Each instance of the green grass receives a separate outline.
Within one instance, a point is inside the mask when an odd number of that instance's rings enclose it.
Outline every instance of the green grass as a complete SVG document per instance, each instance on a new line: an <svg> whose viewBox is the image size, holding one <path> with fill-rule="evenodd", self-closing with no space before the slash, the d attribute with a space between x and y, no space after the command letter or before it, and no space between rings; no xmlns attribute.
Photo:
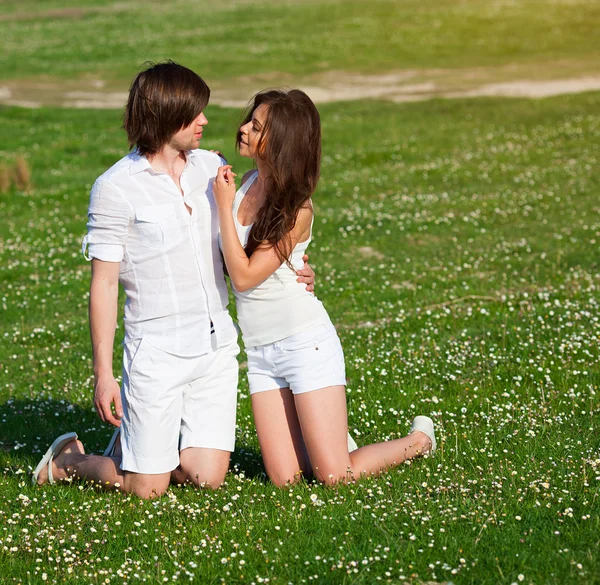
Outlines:
<svg viewBox="0 0 600 585"><path fill-rule="evenodd" d="M87 314L89 269L79 252L92 180L127 151L118 112L0 108L0 159L10 166L23 155L32 169L32 187L26 193L13 188L0 197L0 582L80 582L338 583L600 583L600 438L599 369L600 93L540 101L486 99L399 105L378 101L322 105L324 137L323 178L314 199L317 211L311 257L318 276L317 291L338 326L347 358L349 422L360 444L404 435L414 414L431 413L439 427L439 455L333 491L308 482L280 491L265 480L243 375L240 390L237 445L226 487L212 493L176 488L154 503L81 485L31 488L28 474L55 435L75 428L89 451L101 452L112 432L94 414ZM552 72L595 70L600 52L597 36L599 3L583 0L481 2L312 0L297 2L99 2L95 0L6 0L0 4L0 79L105 79L108 89L124 87L145 60L171 57L199 71L212 85L248 75L296 81L322 71L383 72L401 69L514 67L551 77ZM232 151L239 111L208 107L209 124L203 146L223 150L240 173L249 166Z"/></svg>
<svg viewBox="0 0 600 585"><path fill-rule="evenodd" d="M308 482L280 491L264 480L245 382L242 376L237 449L226 486L214 493L175 488L153 503L80 485L31 488L28 473L56 434L76 428L89 451L101 451L111 434L92 410L92 376L86 312L90 270L79 253L89 189L95 177L127 151L117 112L1 109L2 160L25 156L33 170L29 193L12 189L0 197L0 470L0 574L4 583L54 581L152 583L193 578L200 583L424 583L600 583L597 537L600 529L599 274L600 209L599 194L600 93L538 101L485 99L398 105L378 101L321 106L324 134L323 178L314 199L317 211L311 257L318 275L317 291L339 328L347 358L349 418L359 444L399 436L416 413L431 413L439 427L439 455L351 485L330 490ZM240 174L249 165L232 152L238 111L210 107L204 147L224 150Z"/></svg>
<svg viewBox="0 0 600 585"><path fill-rule="evenodd" d="M0 58L0 79L17 79L43 76L99 78L121 85L128 83L144 61L172 58L200 72L210 82L248 75L268 75L291 76L292 80L321 71L385 72L414 68L455 68L537 64L546 71L555 69L558 61L585 62L595 70L600 53L597 37L600 5L592 0L459 1L431 0L339 0L195 2L134 0L129 2L6 0L0 4L0 29L3 49Z"/></svg>

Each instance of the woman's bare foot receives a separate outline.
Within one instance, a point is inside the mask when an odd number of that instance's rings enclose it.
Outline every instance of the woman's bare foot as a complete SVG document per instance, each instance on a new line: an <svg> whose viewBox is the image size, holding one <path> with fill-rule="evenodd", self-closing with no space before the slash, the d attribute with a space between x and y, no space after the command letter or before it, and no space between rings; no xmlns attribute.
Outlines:
<svg viewBox="0 0 600 585"><path fill-rule="evenodd" d="M73 469L68 467L67 463L70 455L81 455L85 454L84 445L78 440L74 440L66 444L61 451L52 461L52 473L54 481L59 481L67 479L73 476ZM40 472L37 479L37 484L42 485L48 482L48 466L45 466Z"/></svg>

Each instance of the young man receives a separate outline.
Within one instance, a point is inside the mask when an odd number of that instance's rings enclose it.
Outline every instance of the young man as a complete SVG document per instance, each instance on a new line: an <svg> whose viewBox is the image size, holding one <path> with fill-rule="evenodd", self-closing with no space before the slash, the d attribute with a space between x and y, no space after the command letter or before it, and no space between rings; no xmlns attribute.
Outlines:
<svg viewBox="0 0 600 585"><path fill-rule="evenodd" d="M154 65L137 75L131 87L123 124L131 146L136 149L100 176L92 188L84 248L88 245L92 268L89 311L95 373L95 405L101 419L121 428L122 460L86 455L74 432L58 437L33 473L37 484L73 476L148 498L162 494L168 487L172 472L177 468L177 478L216 488L221 484L228 469L230 452L234 449L238 370L237 333L227 309L228 295L218 243L218 216L212 193L212 182L223 160L216 154L198 149L207 120L203 113L210 97L209 87L194 72L171 61ZM126 292L123 382L121 389L113 377L112 360L119 282ZM300 280L312 287L313 273L308 267Z"/></svg>

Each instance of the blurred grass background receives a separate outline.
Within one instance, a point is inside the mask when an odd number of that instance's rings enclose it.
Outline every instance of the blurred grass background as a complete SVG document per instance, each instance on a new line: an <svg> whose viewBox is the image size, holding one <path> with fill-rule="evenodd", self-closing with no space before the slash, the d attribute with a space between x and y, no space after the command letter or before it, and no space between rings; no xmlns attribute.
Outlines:
<svg viewBox="0 0 600 585"><path fill-rule="evenodd" d="M600 4L589 0L490 0L464 0L449 2L441 0L372 0L367 4L357 0L248 1L206 2L135 0L127 2L6 0L0 4L0 22L3 50L0 56L0 78L6 79L36 76L55 76L68 79L78 76L97 76L106 81L128 84L134 71L146 60L174 59L200 71L210 83L242 76L288 74L296 78L320 72L338 70L367 73L414 68L463 68L508 65L533 64L549 73L563 61L582 62L597 70L600 47L597 38Z"/></svg>

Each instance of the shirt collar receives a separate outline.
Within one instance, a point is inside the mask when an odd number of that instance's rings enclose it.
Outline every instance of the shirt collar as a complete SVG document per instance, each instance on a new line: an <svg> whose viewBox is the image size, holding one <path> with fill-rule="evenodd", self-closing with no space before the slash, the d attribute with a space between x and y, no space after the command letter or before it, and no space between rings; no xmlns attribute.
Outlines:
<svg viewBox="0 0 600 585"><path fill-rule="evenodd" d="M199 161L198 152L198 150L188 150L190 151L186 151L186 160L194 166L197 166Z"/></svg>
<svg viewBox="0 0 600 585"><path fill-rule="evenodd" d="M149 162L145 156L140 155L138 151L134 151L129 154L129 163L130 175L133 175L148 169L152 168Z"/></svg>
<svg viewBox="0 0 600 585"><path fill-rule="evenodd" d="M145 170L152 170L151 165L145 155L140 155L138 151L134 151L129 154L129 160L130 176L141 172ZM198 166L199 160L197 150L189 150L185 152L186 156L186 161L194 166Z"/></svg>

